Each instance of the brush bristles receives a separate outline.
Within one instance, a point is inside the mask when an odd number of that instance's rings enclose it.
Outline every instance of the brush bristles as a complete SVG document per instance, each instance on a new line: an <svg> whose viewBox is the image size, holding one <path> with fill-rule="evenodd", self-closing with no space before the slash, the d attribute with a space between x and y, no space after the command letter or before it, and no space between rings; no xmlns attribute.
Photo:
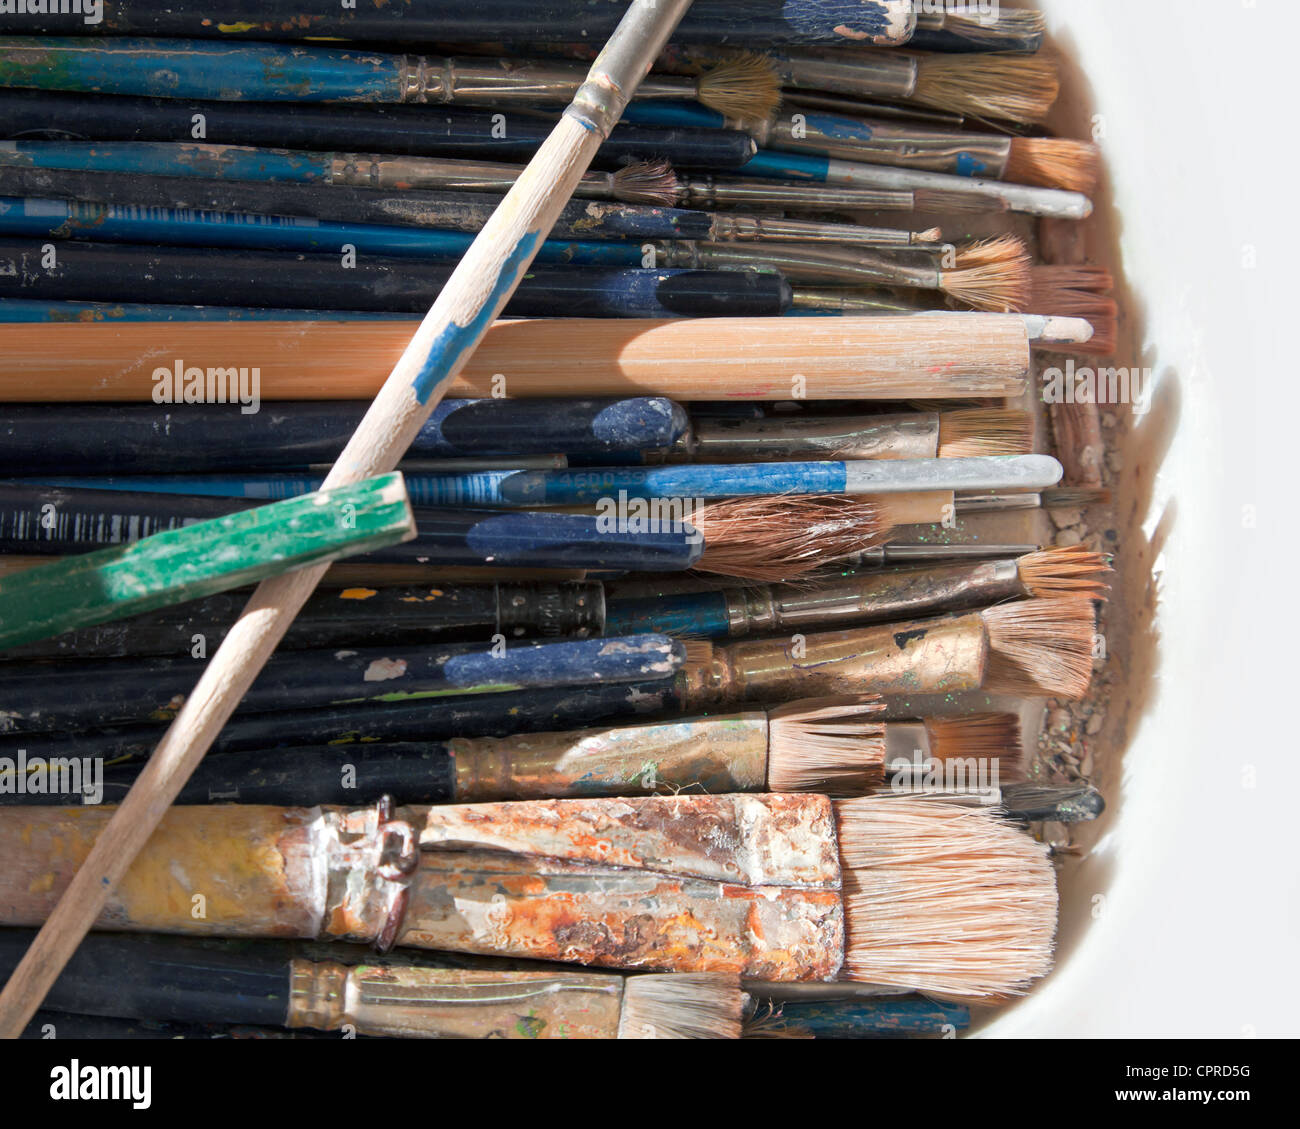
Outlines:
<svg viewBox="0 0 1300 1129"><path fill-rule="evenodd" d="M1031 273L1032 259L1024 242L1013 236L1004 236L969 245L959 250L954 258L955 269L940 272L942 290L953 298L975 309L996 312L1021 312L1028 309L1031 297Z"/></svg>
<svg viewBox="0 0 1300 1129"><path fill-rule="evenodd" d="M740 1037L745 996L738 976L722 973L680 973L629 976L625 983L618 1039L735 1039Z"/></svg>
<svg viewBox="0 0 1300 1129"><path fill-rule="evenodd" d="M1057 917L1057 890L1047 848L987 810L961 808L932 801L893 796L835 801L844 878L846 957L842 974L853 980L908 988L955 1000L991 1000L1022 994L1032 981L1049 972Z"/></svg>
<svg viewBox="0 0 1300 1129"><path fill-rule="evenodd" d="M806 574L825 564L877 545L887 538L889 529L877 504L847 497L814 495L776 495L711 503L697 510L693 523L705 540L706 549L694 567L699 570L765 583L779 582Z"/></svg>
<svg viewBox="0 0 1300 1129"><path fill-rule="evenodd" d="M999 9L997 17L993 18L983 14L943 13L940 25L943 30L962 37L972 43L997 41L1010 37L1023 38L1045 34L1046 22L1042 13L1026 9Z"/></svg>
<svg viewBox="0 0 1300 1129"><path fill-rule="evenodd" d="M1033 312L1058 316L1086 318L1093 327L1093 336L1088 342L1069 346L1067 352L1099 356L1110 356L1117 346L1119 305L1108 294L1114 284L1111 273L1102 267L1047 265L1034 267L1031 272L1030 308Z"/></svg>
<svg viewBox="0 0 1300 1129"><path fill-rule="evenodd" d="M1112 571L1103 556L1081 545L1048 549L1022 556L1017 563L1021 582L1031 596L1047 598L1056 597L1083 596L1096 599L1105 599L1110 587L1101 577Z"/></svg>
<svg viewBox="0 0 1300 1129"><path fill-rule="evenodd" d="M923 189L918 189L913 192L914 210L918 212L935 213L946 215L953 213L967 213L988 214L1005 212L1009 210L1005 202L990 196L972 192Z"/></svg>
<svg viewBox="0 0 1300 1129"><path fill-rule="evenodd" d="M941 761L953 761L971 759L998 762L998 782L1011 782L1023 778L1021 729L1018 715L1009 713L987 713L963 717L926 719L924 723L931 756Z"/></svg>
<svg viewBox="0 0 1300 1129"><path fill-rule="evenodd" d="M615 198L623 202L648 204L659 206L671 206L676 203L679 192L679 182L671 165L664 161L632 163L616 171L612 179L612 191Z"/></svg>
<svg viewBox="0 0 1300 1129"><path fill-rule="evenodd" d="M1008 161L1002 178L1010 182L1071 191L1091 195L1096 189L1100 174L1100 151L1094 143L1072 139L1048 138L1011 138Z"/></svg>
<svg viewBox="0 0 1300 1129"><path fill-rule="evenodd" d="M956 458L1026 454L1032 451L1032 420L1028 412L1012 410L975 408L940 412L938 455L942 458Z"/></svg>
<svg viewBox="0 0 1300 1129"><path fill-rule="evenodd" d="M920 58L913 99L927 105L977 117L999 119L1026 124L1038 123L1048 114L1059 93L1059 81L1055 61L1043 56L994 53L977 57L933 55Z"/></svg>
<svg viewBox="0 0 1300 1129"><path fill-rule="evenodd" d="M1041 491L1042 509L1079 509L1094 505L1109 504L1112 499L1111 490L1100 487L1062 487Z"/></svg>
<svg viewBox="0 0 1300 1129"><path fill-rule="evenodd" d="M697 82L697 94L700 102L727 117L753 121L764 121L775 111L780 102L781 92L781 81L775 66L764 56L752 53L747 53L715 67L702 75Z"/></svg>
<svg viewBox="0 0 1300 1129"><path fill-rule="evenodd" d="M989 635L989 659L984 685L986 691L1023 697L1054 696L1077 700L1086 696L1091 681L1095 630L1095 613L1091 599L1077 596L1020 600L987 608L981 613Z"/></svg>
<svg viewBox="0 0 1300 1129"><path fill-rule="evenodd" d="M869 719L885 708L878 695L814 698L795 702L769 711L767 778L768 789L773 792L816 792L837 796L860 796L884 782L885 732L883 725Z"/></svg>
<svg viewBox="0 0 1300 1129"><path fill-rule="evenodd" d="M683 640L684 652L684 666L689 669L696 669L710 664L713 659L713 646L709 641L693 640Z"/></svg>

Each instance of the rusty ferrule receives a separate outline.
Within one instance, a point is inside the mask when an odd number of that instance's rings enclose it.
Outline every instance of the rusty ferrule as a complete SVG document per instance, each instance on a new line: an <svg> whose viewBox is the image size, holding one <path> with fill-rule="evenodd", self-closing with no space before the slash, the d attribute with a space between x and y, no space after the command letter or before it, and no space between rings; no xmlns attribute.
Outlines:
<svg viewBox="0 0 1300 1129"><path fill-rule="evenodd" d="M409 1038L618 1038L625 978L618 974L459 970L396 965L348 967L334 962L315 962L297 959L291 962L291 986L286 1027L337 1030L349 1026L362 1035Z"/></svg>
<svg viewBox="0 0 1300 1129"><path fill-rule="evenodd" d="M786 460L893 459L934 458L938 455L940 421L938 412L888 415L802 418L798 416L759 419L705 420L694 422L688 457L706 462L736 462Z"/></svg>
<svg viewBox="0 0 1300 1129"><path fill-rule="evenodd" d="M358 810L323 809L313 828L323 902L320 936L369 942L385 947L395 935L405 903L411 874L418 865L419 851L417 832L407 821L391 819L391 803L384 800L372 807Z"/></svg>
<svg viewBox="0 0 1300 1129"><path fill-rule="evenodd" d="M481 802L493 800L648 794L694 789L713 794L762 790L766 787L768 728L766 713L758 712L725 716L676 719L667 723L477 739L455 738L445 744L454 753L456 801Z"/></svg>
<svg viewBox="0 0 1300 1129"><path fill-rule="evenodd" d="M982 620L977 614L824 633L742 641L710 648L710 658L678 673L678 685L685 708L699 708L733 702L759 700L784 701L837 694L873 692L885 694L944 693L978 689L983 680L988 657L988 636Z"/></svg>

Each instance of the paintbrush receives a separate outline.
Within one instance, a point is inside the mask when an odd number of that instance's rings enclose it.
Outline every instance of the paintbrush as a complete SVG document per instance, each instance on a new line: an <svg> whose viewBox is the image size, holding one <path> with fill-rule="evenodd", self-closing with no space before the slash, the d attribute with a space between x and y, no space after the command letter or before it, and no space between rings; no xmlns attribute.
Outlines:
<svg viewBox="0 0 1300 1129"><path fill-rule="evenodd" d="M575 569L607 572L694 569L757 581L795 577L868 548L890 535L890 510L871 499L809 495L726 500L646 514L629 512L624 521L606 514L514 513L421 507L415 513L416 537L407 543L374 550L358 567L368 569L400 564L432 566L443 569ZM129 491L46 488L29 484L0 483L0 552L66 554L122 543L251 507L254 500Z"/></svg>
<svg viewBox="0 0 1300 1129"><path fill-rule="evenodd" d="M655 394L679 400L767 400L779 395L810 399L950 399L1022 396L1030 363L1030 327L1020 316L970 313L824 319L681 319L669 322L574 319L505 322L496 325L447 391L458 396L491 396L504 388L512 397ZM219 324L50 325L36 344L29 327L0 325L0 351L9 361L0 370L0 400L11 402L151 400L158 383L154 358L220 358L224 366L259 370L263 399L352 399L374 393L409 334L412 323L377 321L337 324L324 319L318 322Z"/></svg>
<svg viewBox="0 0 1300 1129"><path fill-rule="evenodd" d="M955 513L959 515L986 512L999 512L1029 509L1077 509L1099 504L1108 504L1112 493L1106 488L1082 487L1058 487L1049 490L1004 494L979 494L961 495L955 498Z"/></svg>
<svg viewBox="0 0 1300 1129"><path fill-rule="evenodd" d="M1033 309L1059 311L1062 315L1086 317L1095 329L1090 341L1071 346L1063 351L1102 356L1112 356L1117 348L1119 309L1117 302L1110 296L1113 286L1113 276L1105 268L1077 265L1037 265L1031 270L1029 303Z"/></svg>
<svg viewBox="0 0 1300 1129"><path fill-rule="evenodd" d="M1091 142L1060 138L1021 137L928 129L911 123L900 125L867 117L810 112L789 107L764 118L731 117L697 103L645 103L630 108L627 120L644 125L740 129L748 132L762 149L780 152L807 153L840 160L1005 181L1087 194L1094 192L1100 173L1100 150Z"/></svg>
<svg viewBox="0 0 1300 1129"><path fill-rule="evenodd" d="M7 87L143 97L237 101L449 103L495 107L541 103L568 105L588 75L585 67L517 58L495 60L354 52L330 47L137 38L100 40L51 37L0 37L0 81ZM744 55L720 63L696 79L654 75L638 83L637 98L693 98L726 114L761 117L774 109L780 94L776 73L761 55Z"/></svg>
<svg viewBox="0 0 1300 1129"><path fill-rule="evenodd" d="M559 210L689 4L689 0L634 0L562 119L464 257L455 274L399 358L379 396L328 478L330 487L349 484L380 471L391 470L511 294ZM166 807L200 759L326 570L318 565L263 583L208 665L193 694L113 820L100 837L0 996L0 1036L17 1036L159 822Z"/></svg>
<svg viewBox="0 0 1300 1129"><path fill-rule="evenodd" d="M566 0L535 0L523 6L513 0L486 0L472 8L445 0L426 0L418 10L403 8L341 9L328 0L309 0L295 5L234 0L222 8L224 23L215 24L207 7L182 0L145 0L102 12L101 21L89 25L78 15L35 13L0 25L9 34L119 35L124 34L264 39L335 39L377 43L479 40L485 30L537 43L573 38L587 41L589 51L613 34L626 5L619 0L590 0L576 5ZM906 43L917 23L913 0L786 0L777 7L768 0L698 0L683 18L673 38L686 42L813 43L848 41L883 46Z"/></svg>
<svg viewBox="0 0 1300 1129"><path fill-rule="evenodd" d="M300 468L328 461L340 452L366 406L361 402L279 403L273 411L244 412L248 404L223 404L132 404L0 405L0 474L152 472ZM508 399L442 400L407 450L408 460L500 456L517 458L561 451L575 461L634 461L643 454L671 450L692 426L686 408L662 397L513 400ZM958 410L943 429L951 447L957 432L992 435L1012 426L1009 420L965 416ZM965 453L1020 453L1015 451L970 451Z"/></svg>
<svg viewBox="0 0 1300 1129"><path fill-rule="evenodd" d="M382 234L370 240L354 233L337 239L313 223L263 227L253 222L224 226L214 213L177 213L192 218L181 222L127 219L97 227L89 217L63 234L143 241L149 229L160 229L165 240L231 243L230 248L148 246L135 243L90 242L62 244L54 267L38 275L26 274L26 265L44 244L27 240L0 239L0 297L36 301L87 300L142 302L179 300L202 305L218 305L235 291L249 306L278 306L285 302L320 310L351 310L416 313L437 297L452 276L452 263L422 261L427 255L445 259L473 240L471 235L391 227L396 244ZM687 316L773 316L790 307L791 291L781 274L768 271L640 270L644 252L636 244L585 243L587 262L627 261L633 269L594 265L534 267L522 281L504 311L515 317L573 316L654 319ZM244 243L278 246L280 250L243 250ZM53 217L38 221L57 239ZM579 252L579 245L554 244L555 258L563 247ZM303 245L309 253L293 254L290 245ZM0 231L15 231L0 215Z"/></svg>
<svg viewBox="0 0 1300 1129"><path fill-rule="evenodd" d="M939 491L1038 490L1059 482L1062 468L1052 456L1029 454L962 458L719 464L674 464L652 467L610 467L547 471L494 471L459 474L407 474L406 487L416 506L538 507L594 505L612 529L634 522L693 524L694 503L720 499L760 496L916 494ZM211 474L205 475L72 477L49 475L28 484L128 492L194 494L262 499L294 496L317 488L315 478L268 474L260 476Z"/></svg>
<svg viewBox="0 0 1300 1129"><path fill-rule="evenodd" d="M786 631L824 630L831 626L888 621L902 617L957 611L1016 599L1076 596L1104 599L1106 588L1102 575L1110 570L1101 554L1079 547L1049 549L1016 559L925 566L836 577L811 584L732 587L690 594L606 600L605 629L612 634L633 634L643 631L660 631L693 637L722 638Z"/></svg>
<svg viewBox="0 0 1300 1129"><path fill-rule="evenodd" d="M835 185L892 190L909 190L943 194L943 199L964 195L972 209L986 208L993 211L1007 211L1065 219L1085 219L1092 213L1092 203L1088 197L1080 193L995 180L856 162L802 153L781 153L761 150L740 170L744 175L784 180L804 180Z"/></svg>
<svg viewBox="0 0 1300 1129"><path fill-rule="evenodd" d="M1027 9L1009 8L999 5L985 5L986 10L975 11L976 5L969 5L967 10L950 10L937 5L934 10L918 10L915 30L908 44L911 49L956 52L992 52L1012 51L1031 53L1040 50L1045 32L1045 19L1042 13Z"/></svg>
<svg viewBox="0 0 1300 1129"><path fill-rule="evenodd" d="M147 207L157 223L165 216L177 223L186 211L220 213L222 223L283 223L270 217L296 217L322 221L324 231L340 234L356 225L429 228L445 231L476 232L499 203L499 195L476 192L407 188L388 194L373 187L261 180L233 180L92 170L0 166L0 195L7 210L20 210L23 197L39 201L26 207L48 208L51 200L68 200L72 219L113 219ZM680 239L725 242L779 242L824 243L853 246L907 246L937 242L942 236L938 227L915 232L902 229L810 221L763 215L717 213L642 204L598 202L570 202L552 229L551 240Z"/></svg>
<svg viewBox="0 0 1300 1129"><path fill-rule="evenodd" d="M670 677L686 659L685 645L664 636L643 635L545 643L519 642L414 644L282 652L273 656L237 706L244 712L280 712L361 703L371 700L399 701L593 683L634 683ZM175 657L67 661L57 668L60 678L50 678L51 668L41 664L0 667L0 694L12 710L7 719L8 732L22 733L85 729L144 720L171 720L185 702L196 679L196 662L187 655Z"/></svg>
<svg viewBox="0 0 1300 1129"><path fill-rule="evenodd" d="M868 696L799 701L769 710L499 737L457 737L443 742L379 743L225 752L201 765L176 800L183 805L228 802L286 805L375 802L390 794L410 803L482 802L491 800L754 791L814 792L840 796L897 794L949 784L955 790L973 789L1013 819L1022 815L996 786L1022 778L1018 717L1009 714L895 723L872 720L876 706ZM140 772L140 762L107 766L92 780L52 783L41 792L16 782L33 777L40 760L21 751L15 758L0 758L0 804L34 804L81 801L85 787L94 785L94 802L114 802L126 792ZM1047 810L1053 803L1051 790L1038 789L1027 803L1031 814Z"/></svg>
<svg viewBox="0 0 1300 1129"><path fill-rule="evenodd" d="M96 1015L202 1024L268 1025L398 1038L605 1038L738 1038L744 997L738 978L728 973L621 975L616 973L438 968L416 958L379 960L355 946L339 946L338 959L307 959L286 943L266 942L220 946L210 941L159 936L90 934L52 987L45 1006L57 1012L73 1008ZM32 936L30 930L0 930L0 970L11 971Z"/></svg>
<svg viewBox="0 0 1300 1129"><path fill-rule="evenodd" d="M237 936L334 937L413 947L577 962L633 970L726 972L763 980L827 980L834 977L917 990L956 1000L988 1000L1018 993L1048 970L1058 901L1047 849L989 812L901 797L872 797L835 801L811 793L541 801L427 808L312 809L247 806L193 807L167 816L105 907L115 928ZM20 808L0 811L0 836L9 865L0 879L4 923L27 926L45 918L111 814L103 809ZM207 899L204 919L190 916L192 893L223 890Z"/></svg>

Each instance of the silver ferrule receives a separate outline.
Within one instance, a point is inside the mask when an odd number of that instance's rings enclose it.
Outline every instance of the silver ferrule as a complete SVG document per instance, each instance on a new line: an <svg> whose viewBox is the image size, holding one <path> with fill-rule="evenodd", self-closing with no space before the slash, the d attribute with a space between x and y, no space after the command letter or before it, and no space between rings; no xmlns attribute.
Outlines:
<svg viewBox="0 0 1300 1129"><path fill-rule="evenodd" d="M481 105L566 103L574 99L590 79L581 68L553 63L511 59L488 60L470 57L431 57L407 55L401 57L399 73L402 102ZM692 98L696 92L692 80L669 77L643 83L637 92L645 97ZM618 108L620 115L626 99Z"/></svg>
<svg viewBox="0 0 1300 1129"><path fill-rule="evenodd" d="M849 460L844 463L845 473L843 492L847 494L889 494L940 491L995 492L1021 490L1040 490L1056 485L1062 477L1063 469L1059 461L1050 456L1038 454L975 457L892 460Z"/></svg>
<svg viewBox="0 0 1300 1129"><path fill-rule="evenodd" d="M813 417L788 416L758 419L705 419L694 423L689 456L699 462L795 461L829 459L901 459L937 457L940 419L938 412L873 416Z"/></svg>
<svg viewBox="0 0 1300 1129"><path fill-rule="evenodd" d="M752 241L823 243L841 246L911 246L919 240L919 234L907 230L839 224L748 214L722 213L714 216L711 238L716 241Z"/></svg>
<svg viewBox="0 0 1300 1129"><path fill-rule="evenodd" d="M909 191L835 186L830 184L734 179L718 179L711 176L695 176L678 183L678 205L700 208L769 206L793 210L808 209L820 212L874 210L914 210L914 194Z"/></svg>
<svg viewBox="0 0 1300 1129"><path fill-rule="evenodd" d="M779 244L755 248L713 243L687 244L683 241L660 243L666 266L705 269L759 268L778 271L792 281L841 282L851 285L901 285L926 289L939 289L941 278L939 268L898 264L873 249L853 249L827 245Z"/></svg>
<svg viewBox="0 0 1300 1129"><path fill-rule="evenodd" d="M809 152L834 158L966 176L973 172L992 178L1000 178L1005 171L1011 152L1011 138L993 135L961 134L924 130L862 119L811 115L794 110L766 124L764 146L778 151Z"/></svg>
<svg viewBox="0 0 1300 1129"><path fill-rule="evenodd" d="M906 313L929 312L918 309L917 303L898 296L887 289L865 290L802 286L793 288L792 309L811 309L844 313Z"/></svg>
<svg viewBox="0 0 1300 1129"><path fill-rule="evenodd" d="M1042 547L1035 544L1015 545L963 544L902 544L894 543L856 553L844 560L845 566L871 568L904 563L926 562L950 559L1015 559L1039 551Z"/></svg>
<svg viewBox="0 0 1300 1129"><path fill-rule="evenodd" d="M954 499L955 511L959 515L973 513L1015 511L1041 508L1042 496L1036 492L1006 494L994 493L959 496Z"/></svg>
<svg viewBox="0 0 1300 1129"><path fill-rule="evenodd" d="M785 86L842 94L907 99L914 93L919 69L916 58L902 54L831 48L821 49L809 48L776 53L771 57Z"/></svg>
<svg viewBox="0 0 1300 1129"><path fill-rule="evenodd" d="M430 157L414 157L338 153L330 155L330 183L335 185L377 188L463 191L504 194L511 188L523 170L522 166L508 164ZM613 196L613 173L588 172L575 189L574 195L586 198L607 199Z"/></svg>
<svg viewBox="0 0 1300 1129"><path fill-rule="evenodd" d="M634 0L593 64L565 113L602 137L607 137L632 95L637 90L690 5L691 0Z"/></svg>
<svg viewBox="0 0 1300 1129"><path fill-rule="evenodd" d="M906 121L931 127L958 130L965 124L965 116L956 112L940 110L914 103L896 104L809 90L787 90L783 96L783 105L824 111L849 116L863 116L879 119Z"/></svg>

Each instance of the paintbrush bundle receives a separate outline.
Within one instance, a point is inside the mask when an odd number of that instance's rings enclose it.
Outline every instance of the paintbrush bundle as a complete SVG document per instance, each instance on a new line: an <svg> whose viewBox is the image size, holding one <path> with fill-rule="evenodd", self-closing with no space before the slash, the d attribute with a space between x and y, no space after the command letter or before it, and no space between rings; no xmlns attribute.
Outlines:
<svg viewBox="0 0 1300 1129"><path fill-rule="evenodd" d="M1047 451L1033 383L1034 351L1112 352L1120 320L1109 271L1039 263L1032 219L1084 220L1101 175L1098 147L1045 129L1060 85L1036 12L963 13L901 0L663 0L362 6L228 3L218 25L200 5L109 3L93 25L60 11L0 14L0 761L1 1035L18 1035L39 1004L60 1037L299 1037L344 1029L368 1037L800 1038L945 1037L1049 972L1056 920L1056 878L1041 827L1094 821L1106 804L1087 780L1047 778L1026 765L1040 711L1089 694L1110 562L1094 543L1053 545L1045 515L1094 501ZM193 918L191 896L222 890Z"/></svg>

